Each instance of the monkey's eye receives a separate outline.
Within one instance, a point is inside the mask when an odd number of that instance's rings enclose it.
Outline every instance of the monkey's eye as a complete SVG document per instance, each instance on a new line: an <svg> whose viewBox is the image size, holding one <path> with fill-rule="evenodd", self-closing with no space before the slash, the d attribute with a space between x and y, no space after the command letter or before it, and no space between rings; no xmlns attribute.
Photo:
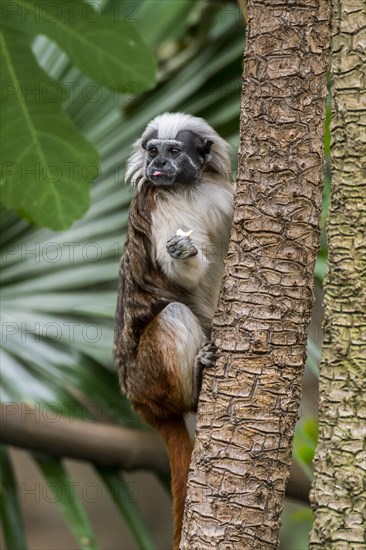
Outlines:
<svg viewBox="0 0 366 550"><path fill-rule="evenodd" d="M156 157L158 153L157 149L156 148L152 148L148 150L149 155L152 157Z"/></svg>
<svg viewBox="0 0 366 550"><path fill-rule="evenodd" d="M171 152L172 156L176 156L180 154L180 150L176 148L172 148L171 150L170 148L170 154Z"/></svg>

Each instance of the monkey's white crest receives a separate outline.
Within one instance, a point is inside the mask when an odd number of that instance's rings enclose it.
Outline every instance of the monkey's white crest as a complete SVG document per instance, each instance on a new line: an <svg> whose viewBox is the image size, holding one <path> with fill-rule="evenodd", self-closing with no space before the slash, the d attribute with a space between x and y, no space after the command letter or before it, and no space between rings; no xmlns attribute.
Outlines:
<svg viewBox="0 0 366 550"><path fill-rule="evenodd" d="M126 181L130 181L132 186L137 186L139 190L146 179L145 173L146 153L142 145L144 140L155 137L162 140L174 140L179 132L184 131L191 131L202 139L213 143L210 151L207 156L203 170L203 174L207 172L209 180L214 183L226 182L231 182L231 166L229 152L229 144L222 138L217 133L204 119L180 112L174 113L167 112L154 118L147 126L142 135L133 145L133 152L127 163L126 176Z"/></svg>

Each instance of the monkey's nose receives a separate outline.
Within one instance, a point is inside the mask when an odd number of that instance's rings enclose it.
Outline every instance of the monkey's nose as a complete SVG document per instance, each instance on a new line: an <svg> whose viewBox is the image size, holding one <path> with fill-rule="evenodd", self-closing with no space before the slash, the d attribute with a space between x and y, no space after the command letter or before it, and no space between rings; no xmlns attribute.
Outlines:
<svg viewBox="0 0 366 550"><path fill-rule="evenodd" d="M154 165L156 168L156 170L162 170L167 164L167 163L166 159L162 158L156 158L154 164Z"/></svg>

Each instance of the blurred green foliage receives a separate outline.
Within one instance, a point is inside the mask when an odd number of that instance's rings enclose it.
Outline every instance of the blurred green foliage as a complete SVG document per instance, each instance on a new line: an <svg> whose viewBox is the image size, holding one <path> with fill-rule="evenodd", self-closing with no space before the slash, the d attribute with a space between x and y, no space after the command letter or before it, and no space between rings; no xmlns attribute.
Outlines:
<svg viewBox="0 0 366 550"><path fill-rule="evenodd" d="M297 423L294 438L294 443L293 456L297 461L311 481L312 479L312 472L311 467L313 460L317 442L318 432L318 423L311 417L308 416L303 418Z"/></svg>

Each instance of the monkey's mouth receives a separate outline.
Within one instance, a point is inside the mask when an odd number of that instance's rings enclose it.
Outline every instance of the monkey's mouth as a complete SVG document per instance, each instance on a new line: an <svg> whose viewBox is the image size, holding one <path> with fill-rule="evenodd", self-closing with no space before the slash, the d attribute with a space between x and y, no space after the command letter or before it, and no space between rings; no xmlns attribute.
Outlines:
<svg viewBox="0 0 366 550"><path fill-rule="evenodd" d="M153 184L157 186L163 186L170 185L174 183L176 174L168 171L157 170L153 170L147 174L149 181Z"/></svg>

